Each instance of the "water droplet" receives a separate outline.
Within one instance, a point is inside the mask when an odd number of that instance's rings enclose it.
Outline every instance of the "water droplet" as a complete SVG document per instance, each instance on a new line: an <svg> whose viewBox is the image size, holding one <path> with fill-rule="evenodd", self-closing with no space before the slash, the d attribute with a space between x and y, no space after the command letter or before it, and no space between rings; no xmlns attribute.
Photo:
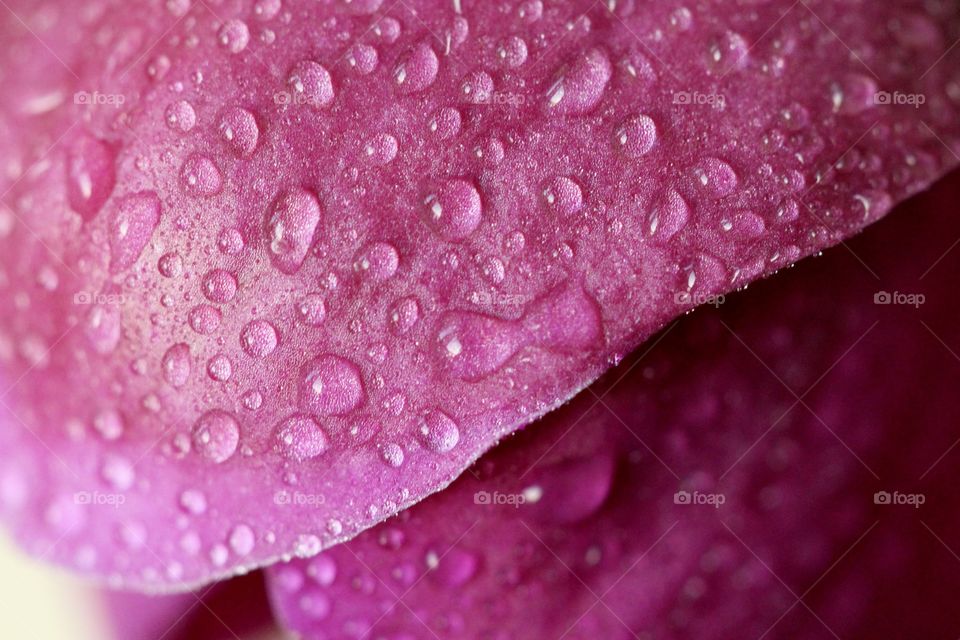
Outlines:
<svg viewBox="0 0 960 640"><path fill-rule="evenodd" d="M161 366L163 376L167 383L174 387L181 387L188 381L191 371L191 359L189 346L184 343L179 343L170 347L165 353L162 359Z"/></svg>
<svg viewBox="0 0 960 640"><path fill-rule="evenodd" d="M312 293L307 295L297 304L297 311L300 318L303 323L309 326L318 326L322 324L326 316L326 306L323 298L320 294Z"/></svg>
<svg viewBox="0 0 960 640"><path fill-rule="evenodd" d="M295 188L278 197L268 212L266 224L270 253L275 265L284 273L291 274L299 270L313 243L313 238L321 216L320 204L315 195L303 188Z"/></svg>
<svg viewBox="0 0 960 640"><path fill-rule="evenodd" d="M347 413L359 406L365 397L359 370L353 363L341 357L333 355L322 355L304 365L301 371L300 406L304 411L317 415L339 415Z"/></svg>
<svg viewBox="0 0 960 640"><path fill-rule="evenodd" d="M201 491L194 489L187 489L181 493L179 500L180 506L189 513L195 515L201 515L205 513L207 509L207 500L205 495Z"/></svg>
<svg viewBox="0 0 960 640"><path fill-rule="evenodd" d="M192 437L194 447L206 458L215 463L221 463L233 456L236 451L239 441L239 425L232 415L222 410L212 410L204 414L194 425Z"/></svg>
<svg viewBox="0 0 960 640"><path fill-rule="evenodd" d="M738 33L729 31L711 44L708 51L708 66L714 71L720 74L724 74L745 68L749 61L749 53L750 47L747 41Z"/></svg>
<svg viewBox="0 0 960 640"><path fill-rule="evenodd" d="M408 297L399 300L393 306L389 313L391 323L395 332L399 334L403 334L410 330L417 322L419 318L419 306L415 298Z"/></svg>
<svg viewBox="0 0 960 640"><path fill-rule="evenodd" d="M391 277L396 273L399 262L399 256L395 248L390 244L382 242L377 242L369 245L360 252L354 262L354 269L362 274L373 282L381 282Z"/></svg>
<svg viewBox="0 0 960 640"><path fill-rule="evenodd" d="M171 129L185 133L191 131L195 126L197 122L197 116L192 104L184 100L180 100L168 106L165 112L165 119L167 124Z"/></svg>
<svg viewBox="0 0 960 640"><path fill-rule="evenodd" d="M277 332L272 324L264 320L254 320L247 324L243 329L241 333L241 343L244 350L251 356L261 358L266 356L272 353L278 345L279 339Z"/></svg>
<svg viewBox="0 0 960 640"><path fill-rule="evenodd" d="M353 46L348 54L347 59L349 65L357 70L361 75L366 75L374 71L378 65L378 52L373 46L360 43Z"/></svg>
<svg viewBox="0 0 960 640"><path fill-rule="evenodd" d="M657 139L657 130L654 121L646 115L639 115L628 118L618 127L615 133L615 145L627 156L634 159L641 157L651 150Z"/></svg>
<svg viewBox="0 0 960 640"><path fill-rule="evenodd" d="M111 455L106 458L101 468L101 475L111 488L118 491L125 491L131 488L135 480L135 471L133 465L128 459L117 456Z"/></svg>
<svg viewBox="0 0 960 640"><path fill-rule="evenodd" d="M200 304L191 309L188 315L188 323L195 332L201 335L209 335L215 332L219 327L222 318L221 313L217 308L207 304Z"/></svg>
<svg viewBox="0 0 960 640"><path fill-rule="evenodd" d="M469 104L490 104L492 100L494 92L494 82L490 75L483 71L475 71L468 74L461 83L460 90L460 94L461 100Z"/></svg>
<svg viewBox="0 0 960 640"><path fill-rule="evenodd" d="M690 213L688 205L679 193L672 189L667 189L660 197L648 216L648 232L651 237L660 242L668 240L687 225Z"/></svg>
<svg viewBox="0 0 960 640"><path fill-rule="evenodd" d="M497 58L500 63L511 68L516 68L522 65L527 60L528 54L528 49L525 41L521 38L517 36L511 36L499 44L496 51Z"/></svg>
<svg viewBox="0 0 960 640"><path fill-rule="evenodd" d="M254 15L260 20L264 21L268 21L274 18L279 12L282 5L280 0L256 0L253 10Z"/></svg>
<svg viewBox="0 0 960 640"><path fill-rule="evenodd" d="M236 156L243 158L249 157L256 149L259 139L260 131L255 116L249 111L240 107L231 107L222 113L218 126L218 130L221 138Z"/></svg>
<svg viewBox="0 0 960 640"><path fill-rule="evenodd" d="M610 79L612 70L608 55L600 48L593 48L583 53L566 68L560 72L558 79L553 83L547 92L546 104L548 109L557 114L583 114L589 112L600 100Z"/></svg>
<svg viewBox="0 0 960 640"><path fill-rule="evenodd" d="M395 443L390 442L382 445L380 451L382 459L389 465L393 467L399 467L403 464L405 456L403 449Z"/></svg>
<svg viewBox="0 0 960 640"><path fill-rule="evenodd" d="M325 67L311 60L305 60L296 64L287 76L287 84L294 93L294 101L298 104L305 104L317 107L323 107L331 103L334 98L334 91L330 74Z"/></svg>
<svg viewBox="0 0 960 640"><path fill-rule="evenodd" d="M441 140L446 140L455 136L459 133L462 122L462 117L460 113L457 109L450 107L446 107L439 110L430 121L429 126L430 131Z"/></svg>
<svg viewBox="0 0 960 640"><path fill-rule="evenodd" d="M94 430L105 440L112 441L119 439L122 435L125 428L123 418L119 412L113 409L105 409L100 411L94 416L93 423Z"/></svg>
<svg viewBox="0 0 960 640"><path fill-rule="evenodd" d="M319 591L312 590L300 595L297 602L300 609L307 617L313 620L325 620L329 615L332 607L330 599L327 595Z"/></svg>
<svg viewBox="0 0 960 640"><path fill-rule="evenodd" d="M209 197L217 194L221 191L223 181L220 171L211 159L203 155L193 154L183 164L180 175L181 183L185 191L190 195L196 197Z"/></svg>
<svg viewBox="0 0 960 640"><path fill-rule="evenodd" d="M543 197L549 207L561 215L570 215L580 210L583 204L583 195L580 186L574 181L567 177L557 177L543 190Z"/></svg>
<svg viewBox="0 0 960 640"><path fill-rule="evenodd" d="M70 207L86 221L93 219L100 210L114 189L115 183L115 152L107 143L86 135L82 135L73 141L67 150L67 193Z"/></svg>
<svg viewBox="0 0 960 640"><path fill-rule="evenodd" d="M370 163L380 167L390 163L396 156L398 149L398 144L396 138L388 134L379 134L370 141L364 148L364 154Z"/></svg>
<svg viewBox="0 0 960 640"><path fill-rule="evenodd" d="M240 524L231 531L228 541L231 549L240 557L248 555L254 550L256 540L254 532L248 525Z"/></svg>
<svg viewBox="0 0 960 640"><path fill-rule="evenodd" d="M124 196L119 202L110 225L109 234L111 257L111 271L115 273L128 268L136 262L149 241L160 220L161 206L158 196L152 190Z"/></svg>
<svg viewBox="0 0 960 640"><path fill-rule="evenodd" d="M394 69L393 78L400 91L404 93L412 93L424 90L434 82L439 69L439 62L436 55L428 42L422 42L411 49Z"/></svg>
<svg viewBox="0 0 960 640"><path fill-rule="evenodd" d="M476 380L487 376L501 368L525 342L527 338L522 328L513 322L475 313L451 312L444 317L437 335L437 351L441 365L456 377L467 380Z"/></svg>
<svg viewBox="0 0 960 640"><path fill-rule="evenodd" d="M318 423L311 416L301 415L294 415L283 421L276 429L275 440L278 449L285 457L297 461L301 461L314 458L325 452L328 447L328 439Z"/></svg>
<svg viewBox="0 0 960 640"><path fill-rule="evenodd" d="M229 358L223 354L217 354L210 359L207 364L207 372L210 378L219 382L225 382L229 380L232 375L232 364Z"/></svg>
<svg viewBox="0 0 960 640"><path fill-rule="evenodd" d="M232 53L235 54L242 52L248 45L250 37L249 29L244 21L237 19L230 19L225 22L218 32L218 43Z"/></svg>
<svg viewBox="0 0 960 640"><path fill-rule="evenodd" d="M459 179L454 179L444 184L437 194L431 194L424 200L427 210L427 219L432 228L442 237L448 240L458 240L467 237L479 226L482 213L482 203L477 189L469 182Z"/></svg>
<svg viewBox="0 0 960 640"><path fill-rule="evenodd" d="M183 263L179 253L166 253L158 261L158 270L162 276L169 278L179 277L183 271Z"/></svg>
<svg viewBox="0 0 960 640"><path fill-rule="evenodd" d="M713 198L718 198L728 195L734 191L738 185L738 177L730 165L723 161L716 158L708 157L700 161L692 170L695 188Z"/></svg>
<svg viewBox="0 0 960 640"><path fill-rule="evenodd" d="M429 449L437 453L446 453L453 449L461 439L457 424L445 413L438 411L432 411L423 417L418 428L420 439Z"/></svg>
<svg viewBox="0 0 960 640"><path fill-rule="evenodd" d="M86 315L83 325L84 334L95 351L101 354L108 354L116 348L121 338L122 332L120 306L114 302L106 304L96 304L91 307Z"/></svg>
<svg viewBox="0 0 960 640"><path fill-rule="evenodd" d="M215 269L208 272L204 277L202 283L202 290L206 298L212 302L219 303L228 303L234 298L238 287L236 279L232 273L222 269Z"/></svg>
<svg viewBox="0 0 960 640"><path fill-rule="evenodd" d="M851 115L857 114L875 106L877 102L878 86L873 78L860 74L848 74L838 82L834 82L831 86L831 100L834 112Z"/></svg>

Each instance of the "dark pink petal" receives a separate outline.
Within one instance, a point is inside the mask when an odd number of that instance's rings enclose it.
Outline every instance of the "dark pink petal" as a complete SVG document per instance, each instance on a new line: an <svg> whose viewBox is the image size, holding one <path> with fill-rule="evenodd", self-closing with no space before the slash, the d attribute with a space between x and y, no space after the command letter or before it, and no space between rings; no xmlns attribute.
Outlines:
<svg viewBox="0 0 960 640"><path fill-rule="evenodd" d="M272 618L264 589L262 574L258 573L208 586L199 591L169 596L150 596L120 592L106 592L104 597L117 640L279 640L280 634Z"/></svg>
<svg viewBox="0 0 960 640"><path fill-rule="evenodd" d="M497 440L559 405L672 318L695 305L818 251L864 226L956 164L958 48L947 52L959 23L948 7L919 2L878 4L763 2L739 12L719 4L688 10L680 2L316 2L34 2L9 0L2 14L0 130L0 268L1 488L3 518L29 549L59 541L51 558L113 583L147 589L181 589L294 555L309 556L388 517L449 483Z"/></svg>
<svg viewBox="0 0 960 640"><path fill-rule="evenodd" d="M623 639L834 638L954 637L960 629L960 614L949 602L960 586L960 531L954 478L960 348L955 279L960 253L943 254L960 232L960 223L949 205L960 195L958 175L842 249L672 326L567 406L492 451L447 489L360 536L311 558L267 569L274 608L288 627L310 640L401 638Z"/></svg>

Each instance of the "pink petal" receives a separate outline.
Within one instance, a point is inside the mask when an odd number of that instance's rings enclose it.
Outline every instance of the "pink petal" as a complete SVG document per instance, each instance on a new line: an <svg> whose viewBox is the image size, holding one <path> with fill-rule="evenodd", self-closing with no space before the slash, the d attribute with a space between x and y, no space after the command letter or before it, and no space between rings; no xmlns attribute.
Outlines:
<svg viewBox="0 0 960 640"><path fill-rule="evenodd" d="M958 19L946 10L891 2L854 12L848 3L770 1L737 13L717 4L692 13L677 3L619 3L327 2L49 2L12 1L3 18L0 190L0 296L0 376L3 380L2 517L30 550L59 540L51 559L119 585L158 590L183 589L294 555L313 556L442 488L499 439L559 405L673 317L711 296L744 285L856 232L957 162L956 49L946 52ZM878 88L898 97L883 105L871 99Z"/></svg>
<svg viewBox="0 0 960 640"><path fill-rule="evenodd" d="M960 194L960 174L841 250L678 323L560 410L490 453L446 490L350 541L310 558L267 569L273 605L283 623L306 639L415 638L700 638L832 638L953 637L960 626L960 614L949 603L960 584L957 568L960 531L954 478L960 342L954 276L960 265L960 253L942 254L960 233L960 222L949 206ZM887 505L875 492L894 496Z"/></svg>

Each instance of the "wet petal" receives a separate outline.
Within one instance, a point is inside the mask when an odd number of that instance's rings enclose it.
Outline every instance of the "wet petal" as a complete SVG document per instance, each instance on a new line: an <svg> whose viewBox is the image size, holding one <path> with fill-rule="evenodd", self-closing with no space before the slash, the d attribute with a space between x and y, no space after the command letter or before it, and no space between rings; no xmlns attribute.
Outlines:
<svg viewBox="0 0 960 640"><path fill-rule="evenodd" d="M885 4L866 14L835 3L755 2L748 13L707 6L697 13L660 3L411 3L285 1L282 7L244 2L212 10L201 3L34 3L18 0L2 15L4 95L0 108L0 297L0 350L3 517L28 548L59 539L50 558L117 585L160 590L183 589L294 555L307 556L359 532L445 486L499 439L559 405L677 314L855 233L953 165L957 134L956 48L945 56L957 19L946 7ZM596 486L582 504L604 498Z"/></svg>
<svg viewBox="0 0 960 640"><path fill-rule="evenodd" d="M955 550L960 532L953 477L960 374L958 308L953 282L960 254L941 255L960 231L960 223L947 206L960 192L959 175L840 250L677 323L565 407L500 446L444 491L373 529L314 558L268 568L273 604L282 622L305 638L612 638L851 637L948 636L960 620L948 601L958 584ZM931 605L937 611L918 623L915 613Z"/></svg>

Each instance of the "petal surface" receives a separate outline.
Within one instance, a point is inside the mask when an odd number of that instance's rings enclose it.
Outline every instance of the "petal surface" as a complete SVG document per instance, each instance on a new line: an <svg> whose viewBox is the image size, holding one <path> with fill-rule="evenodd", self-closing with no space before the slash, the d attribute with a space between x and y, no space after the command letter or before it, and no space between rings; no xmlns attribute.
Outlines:
<svg viewBox="0 0 960 640"><path fill-rule="evenodd" d="M960 531L952 473L960 401L953 391L960 376L958 303L953 293L960 254L942 254L960 233L960 222L947 206L960 192L960 180L952 179L850 244L852 255L842 249L677 323L566 406L489 453L449 488L375 528L312 559L276 565L267 570L275 610L284 623L307 639L412 638L756 638L951 637L960 627L960 616L946 602L960 583L956 554ZM859 259L876 270L877 278L856 267ZM936 611L917 621L918 611Z"/></svg>
<svg viewBox="0 0 960 640"><path fill-rule="evenodd" d="M956 163L958 98L955 6L929 3L803 2L704 3L694 11L679 2L405 2L313 0L131 3L103 1L33 3L15 0L3 12L0 201L0 333L2 517L30 550L56 545L50 558L116 585L151 590L183 590L294 555L312 556L443 488L501 438L561 404L676 315L852 235Z"/></svg>

